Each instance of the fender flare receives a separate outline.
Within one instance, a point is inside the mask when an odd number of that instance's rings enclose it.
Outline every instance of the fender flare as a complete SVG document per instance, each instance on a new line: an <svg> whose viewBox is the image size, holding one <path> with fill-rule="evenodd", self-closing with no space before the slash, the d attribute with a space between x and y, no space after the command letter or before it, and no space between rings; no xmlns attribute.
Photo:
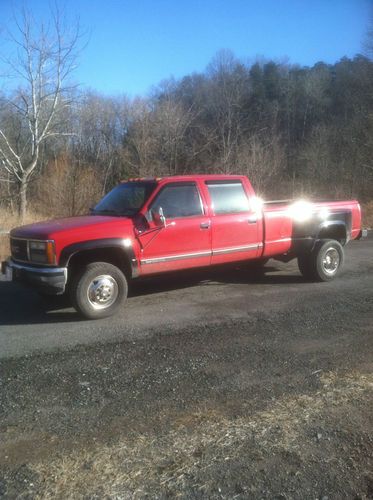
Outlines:
<svg viewBox="0 0 373 500"><path fill-rule="evenodd" d="M129 240L124 238L106 238L104 239L99 239L80 242L69 245L63 248L60 255L60 265L64 267L68 267L69 262L72 257L79 252L93 250L108 248L116 248L121 250L129 262L131 273L131 279L139 276L139 270L138 261L135 254L132 243L128 244Z"/></svg>
<svg viewBox="0 0 373 500"><path fill-rule="evenodd" d="M332 230L334 229L343 230L345 242L346 243L350 240L352 224L352 215L351 211L345 211L331 212L325 220L321 220L316 217L312 217L311 220L305 223L296 223L293 227L293 231L292 235L293 241L293 254L298 255L301 253L308 253L313 251L318 241L323 238L322 232L328 229Z"/></svg>
<svg viewBox="0 0 373 500"><path fill-rule="evenodd" d="M319 240L320 238L320 234L323 230L327 229L331 229L336 227L338 228L342 228L344 232L346 241L347 243L348 239L349 233L346 221L340 220L327 220L320 224L318 228L317 229L315 240Z"/></svg>

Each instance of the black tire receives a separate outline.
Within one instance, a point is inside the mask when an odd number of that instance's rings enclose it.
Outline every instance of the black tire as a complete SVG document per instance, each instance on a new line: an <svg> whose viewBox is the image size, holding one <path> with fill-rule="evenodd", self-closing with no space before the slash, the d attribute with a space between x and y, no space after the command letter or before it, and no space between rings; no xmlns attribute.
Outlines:
<svg viewBox="0 0 373 500"><path fill-rule="evenodd" d="M113 315L122 305L127 297L128 290L128 286L126 278L122 271L114 265L103 262L95 262L89 264L76 275L72 280L70 286L70 295L74 308L87 319L95 319L104 318Z"/></svg>
<svg viewBox="0 0 373 500"><path fill-rule="evenodd" d="M305 254L298 256L298 267L303 276L314 281L331 281L336 277L343 265L344 259L344 250L342 246L338 241L329 239L330 240L321 240L317 242L313 251L309 254Z"/></svg>

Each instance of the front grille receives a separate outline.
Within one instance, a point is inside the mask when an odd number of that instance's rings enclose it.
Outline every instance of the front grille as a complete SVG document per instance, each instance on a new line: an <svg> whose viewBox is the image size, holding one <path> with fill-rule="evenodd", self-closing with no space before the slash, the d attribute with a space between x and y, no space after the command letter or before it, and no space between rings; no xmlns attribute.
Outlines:
<svg viewBox="0 0 373 500"><path fill-rule="evenodd" d="M10 239L11 251L12 257L16 260L28 261L28 259L27 240L12 238Z"/></svg>

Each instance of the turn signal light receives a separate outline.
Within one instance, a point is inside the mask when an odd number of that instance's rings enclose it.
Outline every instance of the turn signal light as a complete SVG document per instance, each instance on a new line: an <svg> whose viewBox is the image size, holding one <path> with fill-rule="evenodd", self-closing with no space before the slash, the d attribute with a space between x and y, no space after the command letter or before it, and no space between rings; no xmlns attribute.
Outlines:
<svg viewBox="0 0 373 500"><path fill-rule="evenodd" d="M47 241L46 244L46 250L47 260L49 264L54 265L56 264L56 257L55 250L55 246L53 241Z"/></svg>

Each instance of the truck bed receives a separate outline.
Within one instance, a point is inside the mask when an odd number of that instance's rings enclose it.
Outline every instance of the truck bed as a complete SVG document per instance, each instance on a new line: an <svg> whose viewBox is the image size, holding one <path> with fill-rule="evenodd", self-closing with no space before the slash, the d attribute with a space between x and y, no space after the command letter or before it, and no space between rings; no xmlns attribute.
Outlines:
<svg viewBox="0 0 373 500"><path fill-rule="evenodd" d="M307 201L285 200L272 200L263 203L263 251L262 256L266 258L290 252L297 234L302 234L302 229L309 232L313 231L313 226L317 224L318 228L323 222L330 218L335 220L339 218L348 219L349 231L348 239L355 239L359 235L361 227L361 212L359 203L355 200L340 200L336 201L320 200ZM302 218L302 210L305 212Z"/></svg>

